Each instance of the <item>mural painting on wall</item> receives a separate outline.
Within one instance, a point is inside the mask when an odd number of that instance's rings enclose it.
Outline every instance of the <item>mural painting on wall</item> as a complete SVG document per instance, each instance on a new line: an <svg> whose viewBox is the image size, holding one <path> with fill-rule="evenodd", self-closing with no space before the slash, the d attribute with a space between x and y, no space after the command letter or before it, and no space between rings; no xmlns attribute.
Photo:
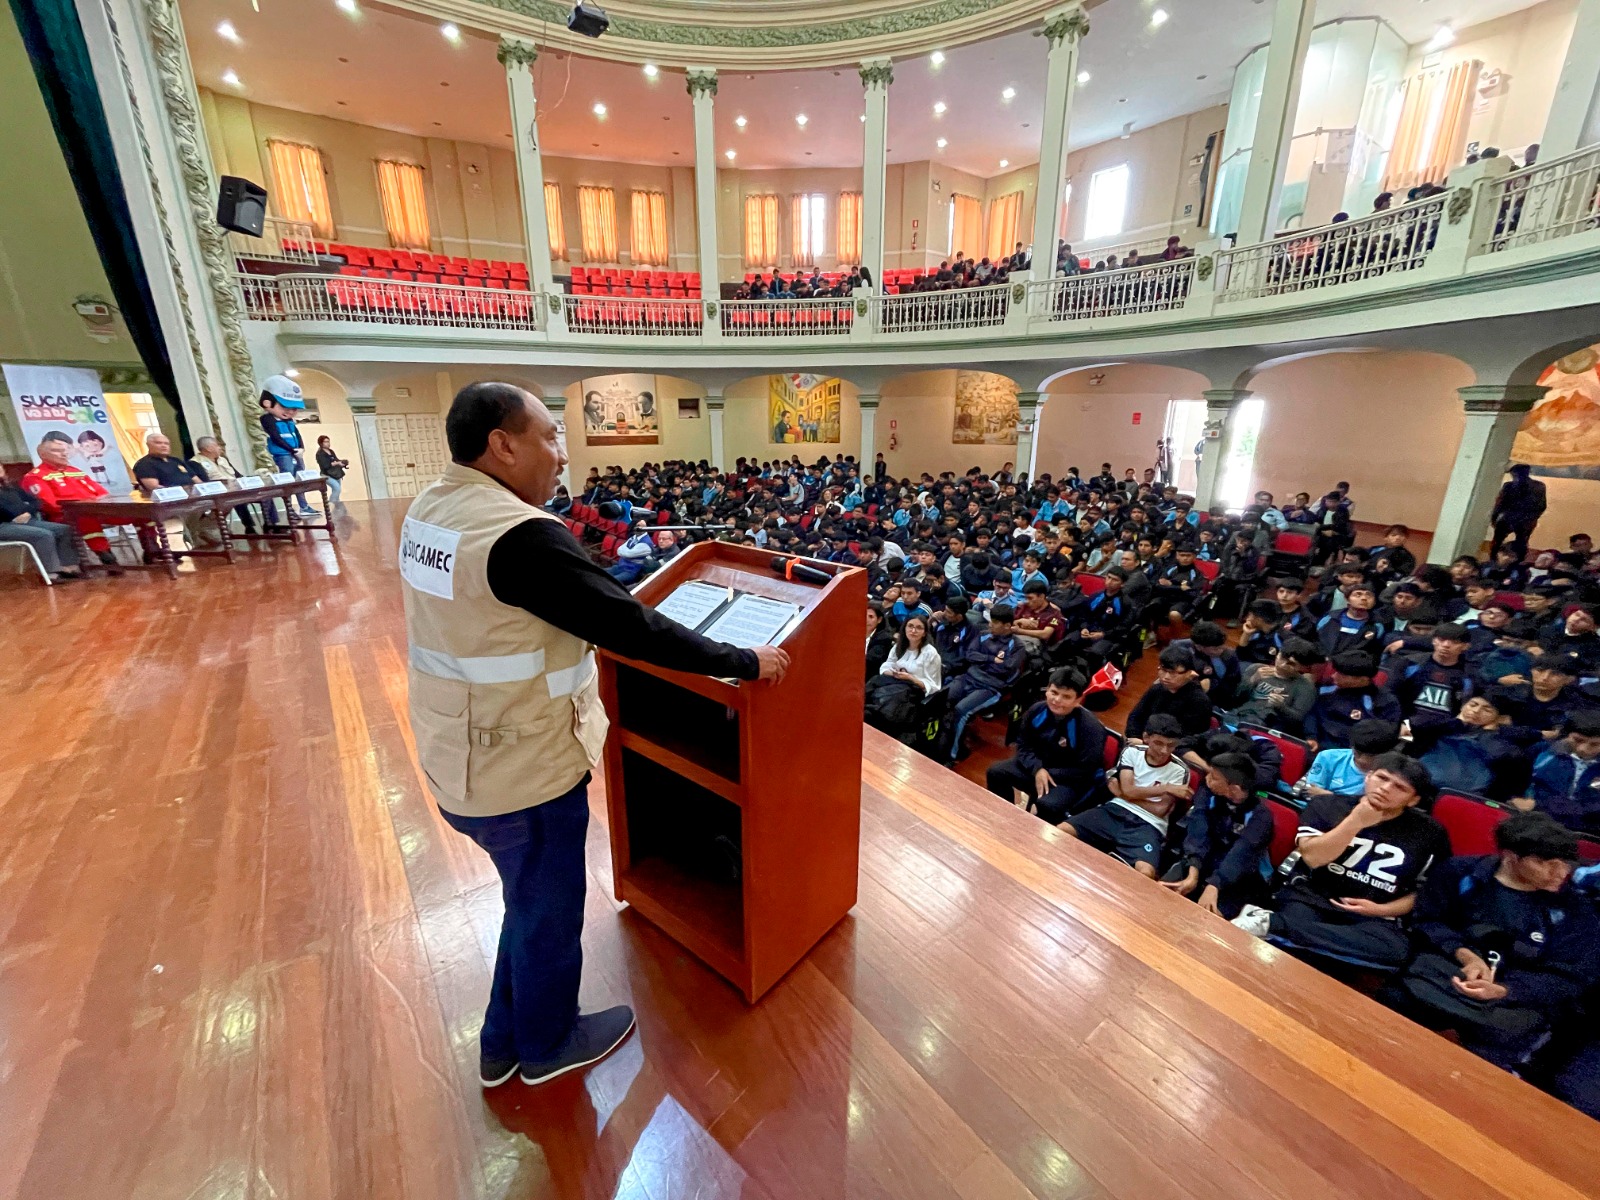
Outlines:
<svg viewBox="0 0 1600 1200"><path fill-rule="evenodd" d="M773 444L792 444L807 443L838 444L841 439L841 379L807 374L788 374L769 376L769 435Z"/></svg>
<svg viewBox="0 0 1600 1200"><path fill-rule="evenodd" d="M1530 464L1534 474L1550 477L1600 480L1600 346L1587 347L1557 361L1544 370L1537 382L1550 389L1525 417L1513 446L1512 461Z"/></svg>
<svg viewBox="0 0 1600 1200"><path fill-rule="evenodd" d="M1017 445L1020 414L1015 383L1005 377L985 372L961 370L957 372L952 439L953 444Z"/></svg>
<svg viewBox="0 0 1600 1200"><path fill-rule="evenodd" d="M659 421L656 376L641 374L624 374L582 381L583 426L587 445L630 445L657 444L659 440Z"/></svg>

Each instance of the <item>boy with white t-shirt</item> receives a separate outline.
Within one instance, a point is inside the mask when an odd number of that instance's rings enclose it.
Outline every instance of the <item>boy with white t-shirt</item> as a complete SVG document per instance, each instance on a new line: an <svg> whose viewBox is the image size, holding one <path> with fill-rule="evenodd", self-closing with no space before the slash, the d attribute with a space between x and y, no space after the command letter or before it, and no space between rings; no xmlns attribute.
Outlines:
<svg viewBox="0 0 1600 1200"><path fill-rule="evenodd" d="M1178 800L1189 800L1193 793L1188 785L1189 767L1174 755L1183 730L1176 717L1158 712L1145 725L1143 745L1125 747L1113 775L1106 782L1115 799L1071 818L1057 828L1122 859L1148 878L1156 879L1170 813Z"/></svg>

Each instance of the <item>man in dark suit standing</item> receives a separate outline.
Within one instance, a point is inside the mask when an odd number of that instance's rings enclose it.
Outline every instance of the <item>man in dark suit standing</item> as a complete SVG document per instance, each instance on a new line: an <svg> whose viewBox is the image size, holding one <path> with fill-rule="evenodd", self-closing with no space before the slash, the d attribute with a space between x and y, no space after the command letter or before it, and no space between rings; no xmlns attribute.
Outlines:
<svg viewBox="0 0 1600 1200"><path fill-rule="evenodd" d="M1497 497L1491 516L1494 534L1490 553L1490 557L1514 536L1520 557L1526 557L1534 529L1547 507L1546 487L1543 482L1530 478L1530 466L1518 463L1510 467L1510 479L1503 484Z"/></svg>

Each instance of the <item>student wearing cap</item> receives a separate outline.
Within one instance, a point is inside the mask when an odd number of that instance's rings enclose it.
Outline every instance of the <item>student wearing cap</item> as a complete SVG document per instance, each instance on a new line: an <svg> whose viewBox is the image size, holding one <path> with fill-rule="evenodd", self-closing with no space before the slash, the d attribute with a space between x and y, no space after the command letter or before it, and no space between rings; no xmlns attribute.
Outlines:
<svg viewBox="0 0 1600 1200"><path fill-rule="evenodd" d="M304 442L291 411L303 412L305 407L301 387L285 375L273 375L264 381L259 399L260 407L264 410L259 423L266 434L268 451L278 472L294 473L305 469L303 456ZM305 514L315 514L303 492L297 496L299 511Z"/></svg>

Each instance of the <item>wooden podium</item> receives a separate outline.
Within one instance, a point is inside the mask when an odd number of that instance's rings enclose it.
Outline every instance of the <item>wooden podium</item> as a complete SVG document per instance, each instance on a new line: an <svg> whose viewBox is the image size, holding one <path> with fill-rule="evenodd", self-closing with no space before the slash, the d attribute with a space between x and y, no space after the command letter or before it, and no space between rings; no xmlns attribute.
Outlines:
<svg viewBox="0 0 1600 1200"><path fill-rule="evenodd" d="M637 598L653 607L691 579L801 606L801 612L775 640L792 658L782 684L729 681L667 670L601 651L600 692L612 724L605 752L605 778L616 895L736 986L752 1004L791 969L854 905L857 895L862 762L866 577L862 570L824 563L836 572L826 585L788 580L772 569L773 553L714 541L691 546L636 589Z"/></svg>

